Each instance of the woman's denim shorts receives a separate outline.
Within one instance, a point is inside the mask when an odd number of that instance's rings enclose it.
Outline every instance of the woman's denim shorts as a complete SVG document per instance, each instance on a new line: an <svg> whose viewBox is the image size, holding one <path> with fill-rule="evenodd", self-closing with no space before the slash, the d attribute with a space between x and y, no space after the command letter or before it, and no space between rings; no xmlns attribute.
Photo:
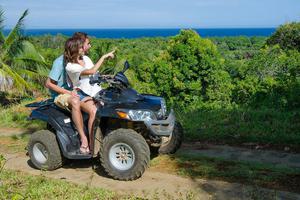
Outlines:
<svg viewBox="0 0 300 200"><path fill-rule="evenodd" d="M78 90L77 93L79 96L81 102L84 98L89 97L89 95L88 95L81 90Z"/></svg>

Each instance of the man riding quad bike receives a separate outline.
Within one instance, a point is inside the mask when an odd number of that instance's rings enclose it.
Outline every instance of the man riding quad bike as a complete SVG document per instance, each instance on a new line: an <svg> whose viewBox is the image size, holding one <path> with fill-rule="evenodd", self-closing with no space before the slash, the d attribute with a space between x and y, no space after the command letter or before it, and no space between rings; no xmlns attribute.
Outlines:
<svg viewBox="0 0 300 200"><path fill-rule="evenodd" d="M128 62L125 62L124 69L113 76L103 76L96 74L90 78L90 84L100 84L104 83L109 84L107 88L100 91L94 98L94 102L99 102L95 121L93 127L93 141L90 141L91 150L91 154L81 154L79 150L80 148L80 139L77 131L73 123L69 112L58 107L50 100L28 104L25 106L35 108L32 112L29 118L42 120L47 122L47 130L41 130L33 133L27 147L31 162L39 169L49 170L53 170L61 167L65 159L89 159L99 156L101 164L108 175L115 179L122 180L133 180L139 178L144 172L150 161L150 150L149 146L162 154L168 154L175 153L180 146L183 138L183 131L181 125L176 121L173 110L167 113L165 100L161 97L147 94L139 94L134 89L130 88L128 80L124 73L129 67ZM84 124L85 132L87 133L87 124L88 116L84 116Z"/></svg>

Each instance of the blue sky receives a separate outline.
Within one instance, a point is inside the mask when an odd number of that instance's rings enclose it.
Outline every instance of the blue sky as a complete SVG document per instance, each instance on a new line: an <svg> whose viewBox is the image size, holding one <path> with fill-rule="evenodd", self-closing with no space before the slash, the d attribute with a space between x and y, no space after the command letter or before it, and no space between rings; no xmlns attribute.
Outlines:
<svg viewBox="0 0 300 200"><path fill-rule="evenodd" d="M246 27L276 27L281 24L293 21L300 21L300 0L58 0L0 0L0 5L5 12L5 28L9 28L13 26L24 10L28 8L30 12L25 21L26 28L201 28Z"/></svg>

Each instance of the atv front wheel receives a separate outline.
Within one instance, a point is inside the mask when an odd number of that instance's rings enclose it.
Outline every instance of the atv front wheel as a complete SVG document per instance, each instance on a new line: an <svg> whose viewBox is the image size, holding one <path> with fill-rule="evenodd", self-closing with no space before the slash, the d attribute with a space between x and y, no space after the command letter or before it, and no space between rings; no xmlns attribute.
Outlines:
<svg viewBox="0 0 300 200"><path fill-rule="evenodd" d="M146 168L149 164L150 158L150 151L148 145L143 137L133 130L129 129L118 129L113 131L103 138L103 145L100 154L100 158L101 164L109 176L113 177L114 179L127 181L130 180L134 180L142 176Z"/></svg>
<svg viewBox="0 0 300 200"><path fill-rule="evenodd" d="M168 137L163 137L162 139L162 143L158 150L158 153L161 154L172 154L176 152L179 148L180 147L183 140L183 130L182 126L179 122L175 122L174 130L173 130L172 134Z"/></svg>
<svg viewBox="0 0 300 200"><path fill-rule="evenodd" d="M60 150L57 142L55 134L47 130L41 130L32 134L27 147L30 158L31 161L36 168L46 170L53 170L58 168L62 166L63 159L62 158Z"/></svg>

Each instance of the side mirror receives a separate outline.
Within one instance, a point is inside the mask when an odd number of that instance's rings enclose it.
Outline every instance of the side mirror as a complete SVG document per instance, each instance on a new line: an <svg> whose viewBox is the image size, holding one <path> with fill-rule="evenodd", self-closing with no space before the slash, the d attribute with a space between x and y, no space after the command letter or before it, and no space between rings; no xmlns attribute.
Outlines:
<svg viewBox="0 0 300 200"><path fill-rule="evenodd" d="M124 73L130 66L128 61L126 60L124 64L124 68L122 72Z"/></svg>

